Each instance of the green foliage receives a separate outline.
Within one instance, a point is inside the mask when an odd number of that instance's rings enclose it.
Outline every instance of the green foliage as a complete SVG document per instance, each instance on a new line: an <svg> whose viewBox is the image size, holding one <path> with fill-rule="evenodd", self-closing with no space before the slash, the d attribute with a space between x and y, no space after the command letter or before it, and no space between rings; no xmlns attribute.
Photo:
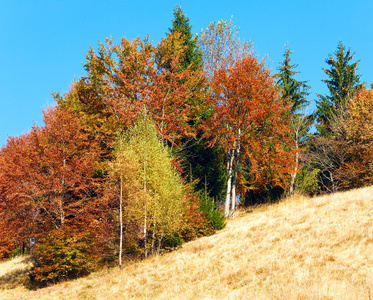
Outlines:
<svg viewBox="0 0 373 300"><path fill-rule="evenodd" d="M343 43L339 42L337 49L335 53L336 59L334 59L330 54L326 62L330 67L330 69L323 69L328 76L330 78L322 81L327 84L329 91L329 95L324 96L322 95L318 95L319 99L317 102L317 119L320 124L316 127L323 137L327 135L334 118L344 110L349 101L356 93L356 92L362 88L362 84L359 83L361 76L356 74L357 68L359 61L352 63L351 62L354 56L349 49L347 50Z"/></svg>
<svg viewBox="0 0 373 300"><path fill-rule="evenodd" d="M163 244L165 248L165 249L169 249L171 250L180 246L185 242L183 238L178 234L174 234L176 235L170 235L166 236L164 241Z"/></svg>
<svg viewBox="0 0 373 300"><path fill-rule="evenodd" d="M11 252L10 257L11 258L19 256L23 254L22 251L22 249L18 247L16 248Z"/></svg>
<svg viewBox="0 0 373 300"><path fill-rule="evenodd" d="M91 241L87 233L76 232L72 232L68 229L58 229L52 231L38 241L38 244L34 252L36 260L35 266L31 271L31 277L37 284L44 285L50 283L55 283L62 280L77 278L86 275L90 273L94 258L90 247Z"/></svg>
<svg viewBox="0 0 373 300"><path fill-rule="evenodd" d="M202 66L202 53L199 49L197 43L198 41L196 37L193 37L192 31L192 27L189 23L189 19L183 12L180 6L176 6L174 13L174 18L172 21L172 27L168 29L170 33L177 32L181 32L181 35L184 39L184 45L187 46L184 57L183 56L184 61L182 63L181 70L185 70L189 65L193 64L193 69L195 70Z"/></svg>
<svg viewBox="0 0 373 300"><path fill-rule="evenodd" d="M281 98L287 103L291 104L292 106L289 113L293 114L304 108L309 105L310 101L305 98L309 95L308 91L310 87L307 85L307 81L298 81L293 77L300 72L295 71L298 65L291 65L290 60L290 54L294 52L290 50L289 46L285 46L285 52L284 56L285 58L283 62L282 61L282 66L278 68L279 72L277 75L279 79L278 78L277 85L279 86L281 93Z"/></svg>
<svg viewBox="0 0 373 300"><path fill-rule="evenodd" d="M226 225L225 221L226 219L223 212L219 207L217 203L215 202L213 198L209 197L207 195L202 197L201 196L200 205L200 209L205 215L212 228L215 230L219 230L223 229Z"/></svg>
<svg viewBox="0 0 373 300"><path fill-rule="evenodd" d="M297 178L297 191L303 194L311 195L311 196L316 194L319 190L320 189L319 185L319 181L318 178L320 170L316 168L313 168L309 165L304 166L301 171L298 175Z"/></svg>

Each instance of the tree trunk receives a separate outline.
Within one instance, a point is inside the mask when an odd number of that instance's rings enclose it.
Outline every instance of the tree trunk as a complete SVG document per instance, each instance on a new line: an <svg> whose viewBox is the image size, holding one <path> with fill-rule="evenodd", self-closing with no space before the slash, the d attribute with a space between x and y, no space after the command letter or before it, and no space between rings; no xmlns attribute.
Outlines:
<svg viewBox="0 0 373 300"><path fill-rule="evenodd" d="M298 171L299 159L299 152L298 139L296 134L295 144L296 142L296 149L295 166L293 174L291 174L291 181L289 189L289 194L292 195L294 194L295 179Z"/></svg>
<svg viewBox="0 0 373 300"><path fill-rule="evenodd" d="M146 198L145 199L145 205L144 222L144 256L147 257L147 222L147 207ZM147 191L146 184L146 161L144 161L144 193L145 191L144 197L146 197L146 191Z"/></svg>
<svg viewBox="0 0 373 300"><path fill-rule="evenodd" d="M232 181L232 177L233 161L234 157L233 152L233 150L229 149L228 152L227 171L227 187L225 205L225 217L229 218L230 203L231 199Z"/></svg>
<svg viewBox="0 0 373 300"><path fill-rule="evenodd" d="M123 219L122 212L123 194L123 177L121 174L120 179L120 235L119 254L119 267L122 268L122 254L123 236Z"/></svg>
<svg viewBox="0 0 373 300"><path fill-rule="evenodd" d="M232 185L231 204L231 209L229 215L229 217L234 217L234 215L236 204L236 186L238 170L240 158L240 139L241 131L239 127L238 132L238 136L237 145L233 155L235 159L235 167L233 176L232 181Z"/></svg>

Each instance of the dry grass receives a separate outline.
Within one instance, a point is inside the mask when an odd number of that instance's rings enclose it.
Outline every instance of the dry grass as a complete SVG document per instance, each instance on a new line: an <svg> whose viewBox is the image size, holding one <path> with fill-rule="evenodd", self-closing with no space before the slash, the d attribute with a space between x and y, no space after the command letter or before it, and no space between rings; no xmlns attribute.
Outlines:
<svg viewBox="0 0 373 300"><path fill-rule="evenodd" d="M210 237L205 237L187 244L175 252L129 265L121 270L114 269L97 272L85 278L30 292L22 286L0 291L0 299L373 299L373 219L373 187L311 199L300 197L293 197L277 204L258 207L247 213L240 212L235 219L230 221L225 229Z"/></svg>
<svg viewBox="0 0 373 300"><path fill-rule="evenodd" d="M1 290L8 289L6 290L13 289L21 285L27 285L29 281L28 273L32 266L32 260L30 256L24 256L20 257L14 258L4 263L0 264L0 296L2 291Z"/></svg>

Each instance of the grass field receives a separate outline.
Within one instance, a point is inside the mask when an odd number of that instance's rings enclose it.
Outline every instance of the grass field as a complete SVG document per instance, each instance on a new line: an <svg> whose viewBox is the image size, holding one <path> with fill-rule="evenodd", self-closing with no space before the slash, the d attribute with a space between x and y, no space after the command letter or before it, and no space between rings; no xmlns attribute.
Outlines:
<svg viewBox="0 0 373 300"><path fill-rule="evenodd" d="M24 287L25 273L31 262L26 258L20 258L0 264L0 299L325 299L373 299L373 187L315 198L295 197L284 200L276 204L257 207L247 212L238 212L236 218L229 221L227 227L213 236L201 238L186 244L177 251L128 265L121 270L117 268L99 271L87 277L42 289L31 291Z"/></svg>

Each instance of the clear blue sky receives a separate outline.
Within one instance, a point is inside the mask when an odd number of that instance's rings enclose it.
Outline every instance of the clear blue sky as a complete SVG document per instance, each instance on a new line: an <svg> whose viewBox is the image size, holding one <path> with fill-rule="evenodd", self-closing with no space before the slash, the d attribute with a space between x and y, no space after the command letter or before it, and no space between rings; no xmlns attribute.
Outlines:
<svg viewBox="0 0 373 300"><path fill-rule="evenodd" d="M241 28L241 40L252 41L259 58L266 56L274 72L283 59L284 45L288 43L293 51L292 62L298 64L299 80L309 80L312 93L309 100L316 100L316 93L326 94L327 90L321 79L327 79L322 69L327 67L325 60L329 54L334 53L340 40L356 54L355 58L360 60L359 73L368 85L373 81L373 0L346 1L342 0L298 0L284 1L274 0L222 1L218 0L204 1L142 0L138 1L116 0L0 0L0 112L0 146L4 145L8 136L15 136L29 131L34 122L41 124L42 109L54 104L51 92L66 93L74 79L85 75L82 63L90 46L97 48L98 40L105 41L106 37L113 36L114 42L119 43L121 37L132 38L143 37L149 34L151 40L156 43L164 36L171 24L174 8L178 3L188 17L195 33L208 26L210 21L229 20L233 15L233 21L236 26Z"/></svg>

